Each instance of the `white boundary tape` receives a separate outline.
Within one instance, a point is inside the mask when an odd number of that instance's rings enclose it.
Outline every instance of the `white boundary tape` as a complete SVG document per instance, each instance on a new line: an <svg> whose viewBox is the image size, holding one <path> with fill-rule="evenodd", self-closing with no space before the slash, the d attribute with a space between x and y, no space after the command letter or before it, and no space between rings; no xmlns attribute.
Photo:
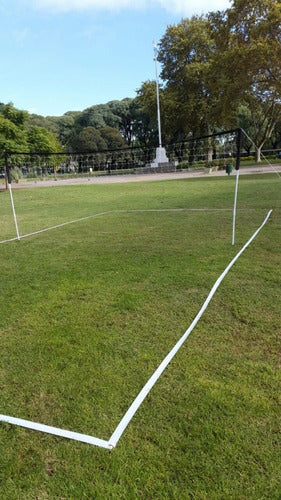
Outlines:
<svg viewBox="0 0 281 500"><path fill-rule="evenodd" d="M85 217L70 221L46 228L30 233L25 234L20 236L21 239L35 235L54 229L55 229L68 225L72 224L92 218L98 217L104 215L114 212L115 211L106 211L108 212L97 213L99 214L90 215ZM0 244L9 242L17 240L19 238L13 238L1 241L0 240Z"/></svg>
<svg viewBox="0 0 281 500"><path fill-rule="evenodd" d="M58 428L49 426L42 424L22 419L15 418L10 416L2 415L0 413L0 421L34 430L74 440L105 448L112 449L112 446L110 446L109 442L98 438L87 435Z"/></svg>
<svg viewBox="0 0 281 500"><path fill-rule="evenodd" d="M206 208L192 209L180 208L178 209L147 209L125 210L113 210L99 213L91 215L70 221L65 222L57 225L46 228L33 232L25 234L20 236L20 240L21 239L36 235L44 232L62 227L89 219L97 217L114 213L118 214L119 213L142 213L149 212L153 213L154 212L158 213L165 212L209 212L226 211L230 211L233 209L216 208L212 209ZM0 245L9 242L15 241L19 239L17 236L12 238L0 241Z"/></svg>
<svg viewBox="0 0 281 500"><path fill-rule="evenodd" d="M263 222L248 241L230 262L224 271L217 280L213 286L203 305L189 327L176 344L164 359L147 382L133 402L116 428L108 441L87 435L52 427L46 425L4 415L0 415L0 421L51 434L83 442L107 449L111 449L115 447L136 412L165 369L192 331L208 306L217 289L224 278L234 264L258 234L263 227L267 222L273 210L270 210Z"/></svg>

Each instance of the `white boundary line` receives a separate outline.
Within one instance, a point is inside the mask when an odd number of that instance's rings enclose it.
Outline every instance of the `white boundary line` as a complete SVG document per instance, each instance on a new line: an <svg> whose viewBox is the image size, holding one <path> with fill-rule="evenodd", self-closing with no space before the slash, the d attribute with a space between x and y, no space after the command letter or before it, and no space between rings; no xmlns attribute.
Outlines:
<svg viewBox="0 0 281 500"><path fill-rule="evenodd" d="M49 426L42 424L26 420L0 414L0 421L30 429L70 439L82 442L104 448L109 449L113 449L109 442L98 438L87 435L58 428Z"/></svg>
<svg viewBox="0 0 281 500"><path fill-rule="evenodd" d="M70 221L46 228L30 233L25 234L20 236L21 239L42 233L51 230L56 229L68 225L83 221L89 219L97 217L114 213L136 213L141 212L139 213L146 212L182 212L186 211L197 212L202 212L225 211L230 211L231 209L218 208L210 209L206 208L192 209L178 208L180 209L147 209L125 210L113 210L99 213L91 215ZM0 241L0 244L15 241L19 238L15 237L7 240Z"/></svg>
<svg viewBox="0 0 281 500"><path fill-rule="evenodd" d="M232 260L217 280L213 286L201 309L200 310L189 327L173 348L164 359L140 392L120 422L109 440L114 448L135 413L158 379L175 355L192 331L208 306L214 294L222 281L231 268L241 255L254 239L270 217L272 210L270 210L261 226L256 231L248 241Z"/></svg>
<svg viewBox="0 0 281 500"><path fill-rule="evenodd" d="M120 210L113 210L99 213L87 216L77 219L46 228L33 232L21 235L20 238L21 239L36 235L44 232L62 227L89 219L97 217L114 213L116 214L121 213L142 213L149 212L153 213L154 212L158 213L165 212L209 212L226 211L230 211L233 209L223 208L197 208L199 209L191 208L180 208L176 209L152 209ZM19 238L15 237L0 241L0 245L1 244L18 240Z"/></svg>
<svg viewBox="0 0 281 500"><path fill-rule="evenodd" d="M4 415L0 415L0 421L51 434L83 442L107 449L111 449L115 447L136 412L154 385L194 328L205 311L220 284L231 268L241 255L251 243L263 227L267 222L273 210L270 210L263 222L248 241L231 261L223 272L216 281L200 310L186 331L160 364L133 402L116 428L108 441L87 435L57 428L38 423Z"/></svg>
<svg viewBox="0 0 281 500"><path fill-rule="evenodd" d="M90 215L85 217L70 221L66 222L53 226L39 230L34 232L21 235L21 239L35 235L45 232L49 230L55 229L71 224L86 220L88 219L97 217L115 212L113 211L107 211L101 213ZM0 244L9 242L17 240L19 238L13 238L1 241L0 240Z"/></svg>

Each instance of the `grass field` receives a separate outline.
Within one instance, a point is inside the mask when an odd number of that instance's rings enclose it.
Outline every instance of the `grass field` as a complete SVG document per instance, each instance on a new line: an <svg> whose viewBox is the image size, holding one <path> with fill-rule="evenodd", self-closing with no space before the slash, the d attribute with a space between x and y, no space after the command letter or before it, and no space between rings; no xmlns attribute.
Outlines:
<svg viewBox="0 0 281 500"><path fill-rule="evenodd" d="M228 499L281 499L280 422L280 290L281 182L275 175L242 177L240 181L235 248L231 246L232 209L234 178L218 178L16 190L14 196L21 235L102 211L110 213L14 242L1 244L0 365L1 413L108 439L131 403L152 373L193 320L218 276L262 222L269 209L273 207L273 214L265 227L227 275L195 330L168 367L134 417L113 452L88 445L0 423L0 498L7 499ZM0 192L0 240L15 236L8 193ZM129 210L167 209L231 209L214 211L148 212L117 212Z"/></svg>

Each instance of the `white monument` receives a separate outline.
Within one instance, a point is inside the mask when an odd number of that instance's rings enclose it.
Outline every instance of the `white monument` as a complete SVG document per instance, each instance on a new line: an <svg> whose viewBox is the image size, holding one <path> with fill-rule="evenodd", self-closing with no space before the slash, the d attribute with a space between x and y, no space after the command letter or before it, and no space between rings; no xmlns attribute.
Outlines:
<svg viewBox="0 0 281 500"><path fill-rule="evenodd" d="M157 167L159 164L164 163L169 163L169 160L166 154L166 151L164 147L160 146L157 148L156 149L156 156L151 165L151 167Z"/></svg>
<svg viewBox="0 0 281 500"><path fill-rule="evenodd" d="M159 142L159 146L156 150L156 156L152 163L151 162L151 167L154 168L164 163L169 163L169 160L166 154L166 151L164 147L162 147L161 126L160 108L159 91L158 75L157 66L157 59L158 53L157 46L155 41L155 39L153 43L154 51L155 70L156 76L156 85L157 107L158 129Z"/></svg>

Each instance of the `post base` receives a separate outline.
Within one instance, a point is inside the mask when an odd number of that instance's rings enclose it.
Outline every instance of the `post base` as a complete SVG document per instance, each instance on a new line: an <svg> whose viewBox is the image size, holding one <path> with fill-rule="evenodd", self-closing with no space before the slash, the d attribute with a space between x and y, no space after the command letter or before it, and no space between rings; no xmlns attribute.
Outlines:
<svg viewBox="0 0 281 500"><path fill-rule="evenodd" d="M169 160L166 154L166 151L164 147L160 147L156 148L156 156L150 166L153 168L157 167L159 164L166 163L166 164L169 163Z"/></svg>

